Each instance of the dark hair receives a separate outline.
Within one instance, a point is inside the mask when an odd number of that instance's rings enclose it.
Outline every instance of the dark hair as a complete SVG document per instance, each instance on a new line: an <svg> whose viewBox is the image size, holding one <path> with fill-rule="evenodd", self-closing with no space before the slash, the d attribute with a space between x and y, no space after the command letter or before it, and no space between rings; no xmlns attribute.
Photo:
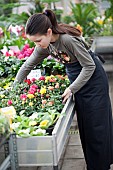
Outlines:
<svg viewBox="0 0 113 170"><path fill-rule="evenodd" d="M51 28L53 33L56 34L66 34L66 33L71 35L80 36L81 34L80 30L79 30L76 28L72 26L66 24L60 23L62 24L58 24L56 17L53 11L48 9L46 10L44 10L46 11L42 13L38 13L31 15L33 16L30 16L26 24L26 34L33 35L37 34L38 33L42 35L46 33L49 28Z"/></svg>

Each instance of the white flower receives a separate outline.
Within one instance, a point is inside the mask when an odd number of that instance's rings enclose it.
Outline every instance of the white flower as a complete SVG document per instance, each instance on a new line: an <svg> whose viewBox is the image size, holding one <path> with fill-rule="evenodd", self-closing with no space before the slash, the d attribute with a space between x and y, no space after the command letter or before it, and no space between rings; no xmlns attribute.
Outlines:
<svg viewBox="0 0 113 170"><path fill-rule="evenodd" d="M24 114L25 110L21 110L19 114L22 115Z"/></svg>
<svg viewBox="0 0 113 170"><path fill-rule="evenodd" d="M18 123L13 123L11 126L12 129L15 129L19 127L20 123L21 122L16 122Z"/></svg>
<svg viewBox="0 0 113 170"><path fill-rule="evenodd" d="M33 132L34 135L40 134L40 133L44 135L46 132L46 130L44 129L40 129L40 128Z"/></svg>
<svg viewBox="0 0 113 170"><path fill-rule="evenodd" d="M37 112L36 112L32 114L29 118L33 120L37 118L38 116Z"/></svg>
<svg viewBox="0 0 113 170"><path fill-rule="evenodd" d="M29 134L30 130L29 128L27 129L22 129L18 131L19 135L20 133Z"/></svg>
<svg viewBox="0 0 113 170"><path fill-rule="evenodd" d="M14 51L13 50L9 50L9 54L12 56L14 56Z"/></svg>
<svg viewBox="0 0 113 170"><path fill-rule="evenodd" d="M22 30L22 26L17 25L15 26L10 25L8 29L9 31L15 34L17 35L15 36L19 36L19 34Z"/></svg>
<svg viewBox="0 0 113 170"><path fill-rule="evenodd" d="M6 46L3 46L3 49L0 51L4 54L3 55L7 54L5 53L8 52L8 50Z"/></svg>

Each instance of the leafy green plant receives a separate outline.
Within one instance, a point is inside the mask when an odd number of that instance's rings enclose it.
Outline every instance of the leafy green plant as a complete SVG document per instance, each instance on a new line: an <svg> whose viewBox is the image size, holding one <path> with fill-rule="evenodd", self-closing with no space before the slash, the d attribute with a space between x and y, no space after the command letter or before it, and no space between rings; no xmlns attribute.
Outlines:
<svg viewBox="0 0 113 170"><path fill-rule="evenodd" d="M106 34L111 35L113 35L113 0L108 0L109 3L110 1L110 7L105 10L105 14L104 27L105 33L103 34L108 35Z"/></svg>
<svg viewBox="0 0 113 170"><path fill-rule="evenodd" d="M87 37L90 36L94 35L96 31L97 33L98 31L99 26L98 23L95 22L95 18L99 15L97 6L96 6L92 3L83 3L77 4L71 3L72 17L73 22L75 22L75 25L78 24L83 28L83 36Z"/></svg>
<svg viewBox="0 0 113 170"><path fill-rule="evenodd" d="M50 58L48 57L49 58L45 58L41 64L40 67L41 65L41 69L45 71L45 75L49 75L54 74L52 75L60 74L65 75L66 74L64 65L59 63L53 58L48 59Z"/></svg>
<svg viewBox="0 0 113 170"><path fill-rule="evenodd" d="M9 17L12 12L12 9L15 7L19 7L20 5L18 0L1 0L0 7L0 15L3 15L8 17L8 15ZM5 2L5 6L4 4Z"/></svg>
<svg viewBox="0 0 113 170"><path fill-rule="evenodd" d="M50 127L56 123L56 122L60 116L62 116L64 115L60 113L55 110L50 110L49 108L48 112L37 112L33 113L30 117L28 117L23 114L25 112L21 112L20 115L17 115L14 117L12 126L11 126L14 132L16 132L16 134L23 137L34 136L43 136L48 135L48 131L49 127Z"/></svg>
<svg viewBox="0 0 113 170"><path fill-rule="evenodd" d="M108 0L109 3L110 1L110 7L105 10L105 13L106 19L110 17L113 19L113 0Z"/></svg>
<svg viewBox="0 0 113 170"><path fill-rule="evenodd" d="M14 78L16 75L18 71L22 64L23 64L24 60L20 60L15 57L7 57L0 55L0 78L5 77L3 78L10 77L10 79Z"/></svg>

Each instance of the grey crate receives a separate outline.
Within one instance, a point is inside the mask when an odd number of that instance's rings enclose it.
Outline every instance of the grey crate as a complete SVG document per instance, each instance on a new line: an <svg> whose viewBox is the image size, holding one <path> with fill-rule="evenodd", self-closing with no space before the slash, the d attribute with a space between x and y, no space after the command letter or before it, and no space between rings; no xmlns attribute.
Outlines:
<svg viewBox="0 0 113 170"><path fill-rule="evenodd" d="M19 166L57 166L66 141L66 139L68 135L68 131L72 122L75 111L75 105L72 99L72 97L70 97L66 103L62 111L64 113L65 111L65 115L60 117L57 122L53 130L52 135L48 136L36 136L25 138L17 137L17 144L18 160Z"/></svg>

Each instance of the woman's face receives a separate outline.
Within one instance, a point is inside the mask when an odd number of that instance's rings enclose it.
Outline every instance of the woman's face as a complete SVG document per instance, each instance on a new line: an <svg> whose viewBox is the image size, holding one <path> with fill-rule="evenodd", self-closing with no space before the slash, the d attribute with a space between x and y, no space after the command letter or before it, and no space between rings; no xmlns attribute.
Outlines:
<svg viewBox="0 0 113 170"><path fill-rule="evenodd" d="M52 35L52 30L50 29L48 29L47 33L44 35L37 34L35 35L29 36L31 35L27 35L27 38L31 41L35 43L37 47L40 47L46 49L49 45L51 41Z"/></svg>

